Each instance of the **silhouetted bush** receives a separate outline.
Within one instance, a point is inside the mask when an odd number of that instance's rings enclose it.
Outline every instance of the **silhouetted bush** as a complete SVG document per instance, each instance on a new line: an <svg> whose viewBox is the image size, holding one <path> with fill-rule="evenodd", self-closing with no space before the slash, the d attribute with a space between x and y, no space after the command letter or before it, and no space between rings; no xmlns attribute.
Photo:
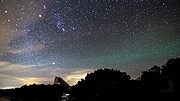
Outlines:
<svg viewBox="0 0 180 101"><path fill-rule="evenodd" d="M95 71L94 72L94 73L87 74L87 76L76 84L76 85L72 87L72 89L70 97L70 101L113 101L128 100L149 101L163 101L161 100L168 101L178 101L179 91L179 78L178 80L179 75L180 63L180 59L178 58L176 59L171 59L161 68L157 66L154 66L150 69L146 71L143 71L141 77L135 80L131 80L129 75L127 75L127 73L112 69L99 69ZM172 81L171 84L168 82ZM173 88L171 87L173 84Z"/></svg>
<svg viewBox="0 0 180 101"><path fill-rule="evenodd" d="M29 86L25 85L20 88L16 88L12 93L11 97L11 101L58 101L60 100L62 95L66 92L67 93L68 91L68 87L66 87L63 85L38 85L34 84Z"/></svg>
<svg viewBox="0 0 180 101"><path fill-rule="evenodd" d="M143 96L152 99L150 100L155 100L160 99L160 82L161 76L160 71L160 67L156 66L153 66L152 68L147 71L143 71L141 77L140 81L141 83L141 87L142 91L141 96Z"/></svg>
<svg viewBox="0 0 180 101"><path fill-rule="evenodd" d="M116 99L120 97L124 97L124 95L127 95L130 91L129 87L130 85L130 76L125 73L126 72L121 72L118 70L111 69L107 69L101 70L103 69L99 69L95 71L94 72L94 73L87 74L87 75L84 80L79 81L77 85L73 87L72 88L72 92L71 97L76 101L94 101L107 100L111 100Z"/></svg>
<svg viewBox="0 0 180 101"><path fill-rule="evenodd" d="M172 95L170 96L172 100L173 97L175 101L176 98L177 101L180 100L179 98L180 94L179 95L180 91L180 86L179 88L180 84L180 78L179 80L180 75L179 70L180 72L180 58L175 58L177 59L172 59L168 60L168 62L164 65L162 67L162 74L163 76L169 84L169 87L167 86L165 86L169 88L169 91L170 92L165 92L164 97L167 98L167 95ZM168 99L170 99L169 97Z"/></svg>

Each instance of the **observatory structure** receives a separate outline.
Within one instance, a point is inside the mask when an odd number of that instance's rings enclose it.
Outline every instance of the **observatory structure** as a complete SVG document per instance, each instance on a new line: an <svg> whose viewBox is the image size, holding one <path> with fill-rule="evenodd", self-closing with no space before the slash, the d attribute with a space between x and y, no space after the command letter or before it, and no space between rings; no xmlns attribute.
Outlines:
<svg viewBox="0 0 180 101"><path fill-rule="evenodd" d="M61 84L65 85L65 86L70 88L71 87L66 81L65 83L65 79L64 81L61 77L57 77L57 75L54 80L54 84Z"/></svg>

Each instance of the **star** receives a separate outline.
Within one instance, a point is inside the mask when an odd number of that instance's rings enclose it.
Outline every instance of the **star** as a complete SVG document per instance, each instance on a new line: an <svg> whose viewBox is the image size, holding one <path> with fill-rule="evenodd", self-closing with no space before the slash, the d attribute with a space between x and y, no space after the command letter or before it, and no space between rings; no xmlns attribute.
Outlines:
<svg viewBox="0 0 180 101"><path fill-rule="evenodd" d="M65 32L65 30L66 29L62 28L62 31Z"/></svg>
<svg viewBox="0 0 180 101"><path fill-rule="evenodd" d="M8 23L9 22L12 20L8 19Z"/></svg>
<svg viewBox="0 0 180 101"><path fill-rule="evenodd" d="M39 17L42 17L42 15L39 15Z"/></svg>
<svg viewBox="0 0 180 101"><path fill-rule="evenodd" d="M43 8L46 9L46 5L43 5Z"/></svg>
<svg viewBox="0 0 180 101"><path fill-rule="evenodd" d="M52 61L52 65L55 65L57 63L53 62Z"/></svg>

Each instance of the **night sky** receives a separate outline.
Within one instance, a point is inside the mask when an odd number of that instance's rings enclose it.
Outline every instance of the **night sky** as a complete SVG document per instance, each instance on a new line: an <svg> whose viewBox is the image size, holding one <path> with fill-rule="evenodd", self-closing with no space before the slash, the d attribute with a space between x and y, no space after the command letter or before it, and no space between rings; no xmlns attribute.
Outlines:
<svg viewBox="0 0 180 101"><path fill-rule="evenodd" d="M168 59L180 57L180 0L0 0L0 88L4 88L19 87L25 84L30 84L34 83L41 84L52 84L55 76L61 76L71 85L76 84L77 81L86 76L86 73L91 72L99 68L112 68L127 72L132 78L136 78L140 76L142 71L147 70L155 65L161 66L166 63Z"/></svg>

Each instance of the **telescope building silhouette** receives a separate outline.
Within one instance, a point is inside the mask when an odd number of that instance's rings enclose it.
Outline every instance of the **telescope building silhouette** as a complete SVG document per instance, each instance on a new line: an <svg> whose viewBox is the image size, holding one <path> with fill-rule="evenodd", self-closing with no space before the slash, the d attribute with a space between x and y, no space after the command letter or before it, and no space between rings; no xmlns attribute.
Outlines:
<svg viewBox="0 0 180 101"><path fill-rule="evenodd" d="M64 81L61 77L57 77L57 75L54 80L54 84L58 84L56 85L61 84L62 84L66 86L67 87L69 87L69 90L71 86L66 82L65 83L65 79Z"/></svg>

